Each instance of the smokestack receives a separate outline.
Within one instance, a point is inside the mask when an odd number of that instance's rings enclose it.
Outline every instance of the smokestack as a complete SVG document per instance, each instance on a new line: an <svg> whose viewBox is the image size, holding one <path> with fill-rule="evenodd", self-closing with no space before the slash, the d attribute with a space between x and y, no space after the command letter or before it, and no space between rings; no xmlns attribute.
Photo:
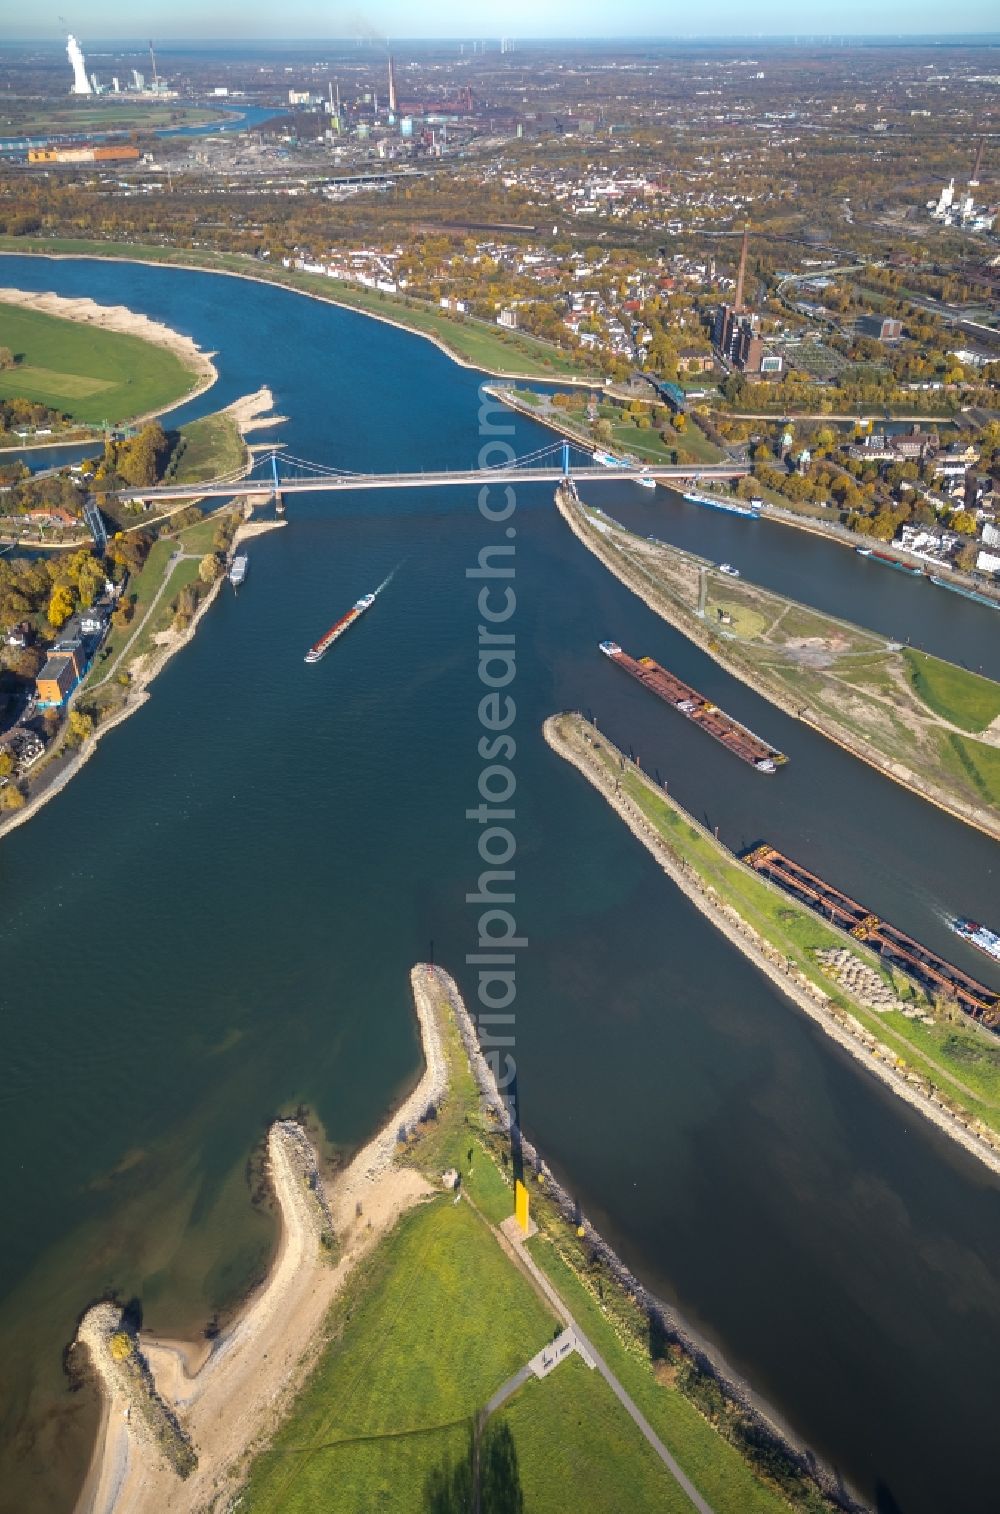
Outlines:
<svg viewBox="0 0 1000 1514"><path fill-rule="evenodd" d="M153 87L154 91L158 89L159 83L152 41L150 39L149 46L149 51L151 60L153 80Z"/></svg>
<svg viewBox="0 0 1000 1514"><path fill-rule="evenodd" d="M87 76L85 60L81 45L73 35L69 34L67 40L67 55L73 69L74 79L71 93L78 95L89 95L93 93L91 83Z"/></svg>
<svg viewBox="0 0 1000 1514"><path fill-rule="evenodd" d="M397 100L393 60L391 52L388 59L388 109L390 116L395 116L397 112Z"/></svg>
<svg viewBox="0 0 1000 1514"><path fill-rule="evenodd" d="M981 136L979 140L972 175L969 181L969 188L975 188L979 186L980 182L980 176L986 141L985 137Z"/></svg>
<svg viewBox="0 0 1000 1514"><path fill-rule="evenodd" d="M743 310L744 285L748 245L748 239L749 223L745 223L743 233L735 294L734 309L738 313Z"/></svg>

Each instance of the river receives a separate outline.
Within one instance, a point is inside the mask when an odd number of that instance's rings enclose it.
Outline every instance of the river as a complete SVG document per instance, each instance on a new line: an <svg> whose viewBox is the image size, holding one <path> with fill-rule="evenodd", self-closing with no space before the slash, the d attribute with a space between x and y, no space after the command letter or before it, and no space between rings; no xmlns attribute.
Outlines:
<svg viewBox="0 0 1000 1514"><path fill-rule="evenodd" d="M274 1232L247 1164L274 1112L309 1105L338 1149L358 1143L414 1075L419 1049L408 997L408 967L431 950L476 1003L467 953L476 950L477 826L464 813L478 802L477 588L465 572L500 534L480 517L473 489L293 496L286 529L252 542L246 586L223 597L153 687L151 703L108 738L72 785L0 846L4 963L0 989L6 1243L0 1255L4 1512L70 1507L97 1418L93 1391L67 1392L61 1358L79 1312L106 1288L140 1301L146 1324L167 1332L201 1327L265 1265ZM587 784L544 746L539 725L555 708L588 708L733 846L765 837L985 977L990 965L948 933L944 918L998 898L996 845L866 768L739 685L638 602L568 533L543 485L516 494L517 918L522 935L515 1041L524 1125L628 1262L700 1329L807 1440L883 1511L996 1510L992 1399L1000 1340L1000 1183L895 1099L781 998L675 890ZM220 382L188 410L201 412L269 383L291 453L360 470L473 465L479 452L477 376L409 334L274 288L176 269L8 258L4 282L132 306L216 349ZM941 649L950 627L985 648L994 616L799 534L687 507L610 480L587 492L599 504L799 596ZM604 635L657 656L790 754L788 769L763 779L652 701L596 652ZM393 573L374 608L317 668L301 654L349 603ZM531 420L514 419L518 452L548 439Z"/></svg>

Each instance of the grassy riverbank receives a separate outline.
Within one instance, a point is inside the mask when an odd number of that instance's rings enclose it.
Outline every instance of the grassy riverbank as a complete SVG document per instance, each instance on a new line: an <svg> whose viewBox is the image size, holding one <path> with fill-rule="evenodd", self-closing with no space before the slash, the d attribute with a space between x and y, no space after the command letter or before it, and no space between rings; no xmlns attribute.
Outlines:
<svg viewBox="0 0 1000 1514"><path fill-rule="evenodd" d="M934 1007L923 992L898 973L885 972L873 953L779 890L736 858L663 790L625 758L604 735L596 736L579 715L562 715L552 721L561 754L572 758L616 806L622 798L647 824L681 870L692 878L696 893L713 906L704 912L719 923L718 901L771 948L786 974L795 974L818 990L840 1027L857 1026L884 1049L880 1054L866 1041L853 1049L866 1060L874 1056L906 1079L910 1087L930 1093L940 1104L994 1133L1000 1146L1000 1039L978 1027L958 1011ZM891 987L899 1008L876 1011L845 990L817 954L846 948Z"/></svg>
<svg viewBox="0 0 1000 1514"><path fill-rule="evenodd" d="M556 396L527 389L495 391L506 403L563 434L578 438L587 449L606 448L617 454L627 454L648 465L655 474L656 465L669 465L679 462L718 462L727 460L725 453L709 441L694 423L684 418L672 418L666 406L657 404L650 395L649 402L633 399L628 401L605 394L601 395L592 421L587 394L577 391L561 396L561 403L554 403Z"/></svg>
<svg viewBox="0 0 1000 1514"><path fill-rule="evenodd" d="M240 254L69 238L0 236L0 252L120 259L238 275L281 286L370 314L431 338L460 363L500 376L587 380L600 383L601 376L553 346L531 336L452 315L427 302L393 296L322 276L303 273Z"/></svg>
<svg viewBox="0 0 1000 1514"><path fill-rule="evenodd" d="M195 483L228 476L242 467L247 460L247 448L235 418L229 410L223 410L187 423L179 429L178 439L166 471L165 479L178 484Z"/></svg>
<svg viewBox="0 0 1000 1514"><path fill-rule="evenodd" d="M202 125L232 119L217 110L178 101L157 101L97 100L85 97L71 97L64 102L41 104L36 101L7 100L0 108L0 135L64 135L76 133L151 131L172 127Z"/></svg>
<svg viewBox="0 0 1000 1514"><path fill-rule="evenodd" d="M442 998L440 1031L448 1068L448 1093L397 1159L420 1170L436 1188L445 1162L460 1170L463 1202L441 1193L406 1214L338 1297L326 1321L327 1343L308 1381L272 1441L252 1466L239 1505L255 1514L322 1508L349 1514L364 1507L409 1514L441 1506L430 1497L466 1458L471 1419L559 1328L558 1322L494 1228L512 1211L509 1140L482 1104L454 1019ZM531 1184L541 1228L531 1253L647 1418L719 1514L777 1514L790 1506L812 1511L827 1507L812 1485L798 1480L780 1492L759 1479L739 1449L738 1413L721 1413L700 1373L673 1351L668 1368L634 1329L636 1310L611 1276L602 1273L599 1299L592 1261L543 1185ZM589 1514L619 1514L623 1508L689 1514L689 1501L601 1377L575 1356L542 1381L529 1377L496 1412L486 1436L501 1425L511 1432L516 1462L512 1480L530 1511L557 1514L583 1501Z"/></svg>
<svg viewBox="0 0 1000 1514"><path fill-rule="evenodd" d="M114 424L132 417L169 408L196 388L197 375L173 352L137 337L26 308L0 303L0 345L11 349L16 361L12 367L0 371L0 397L23 397L59 411L77 422L95 426L107 421Z"/></svg>
<svg viewBox="0 0 1000 1514"><path fill-rule="evenodd" d="M748 582L721 575L709 561L665 544L645 540L560 492L557 499L561 512L584 543L655 611L707 651L717 662L769 699L901 783L1000 839L999 685L926 654L917 654L884 638ZM639 656L649 648L625 648Z"/></svg>

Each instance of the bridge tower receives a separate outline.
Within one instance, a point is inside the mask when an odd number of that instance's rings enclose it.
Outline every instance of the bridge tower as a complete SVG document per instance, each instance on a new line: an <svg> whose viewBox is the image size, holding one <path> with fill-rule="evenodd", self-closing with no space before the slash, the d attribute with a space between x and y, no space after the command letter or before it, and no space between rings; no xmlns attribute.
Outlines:
<svg viewBox="0 0 1000 1514"><path fill-rule="evenodd" d="M570 475L570 444L565 439L562 443L562 475L564 480L568 479Z"/></svg>
<svg viewBox="0 0 1000 1514"><path fill-rule="evenodd" d="M84 507L84 517L93 537L96 547L101 554L106 553L108 540L106 527L100 510L93 496L88 494Z"/></svg>
<svg viewBox="0 0 1000 1514"><path fill-rule="evenodd" d="M271 457L272 478L273 482L272 495L277 514L283 514L285 507L283 496L280 487L277 463L277 452L272 450Z"/></svg>

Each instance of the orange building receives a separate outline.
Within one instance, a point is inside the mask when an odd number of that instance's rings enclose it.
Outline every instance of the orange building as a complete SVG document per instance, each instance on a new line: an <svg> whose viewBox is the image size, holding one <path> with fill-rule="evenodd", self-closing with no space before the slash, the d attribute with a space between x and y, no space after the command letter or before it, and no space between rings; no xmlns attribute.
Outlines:
<svg viewBox="0 0 1000 1514"><path fill-rule="evenodd" d="M97 145L89 144L74 144L28 149L28 164L69 164L99 162L137 162L140 156L139 150L135 145L122 143Z"/></svg>
<svg viewBox="0 0 1000 1514"><path fill-rule="evenodd" d="M56 653L50 655L36 680L36 698L40 706L59 706L73 689L79 678L76 659L72 654Z"/></svg>

